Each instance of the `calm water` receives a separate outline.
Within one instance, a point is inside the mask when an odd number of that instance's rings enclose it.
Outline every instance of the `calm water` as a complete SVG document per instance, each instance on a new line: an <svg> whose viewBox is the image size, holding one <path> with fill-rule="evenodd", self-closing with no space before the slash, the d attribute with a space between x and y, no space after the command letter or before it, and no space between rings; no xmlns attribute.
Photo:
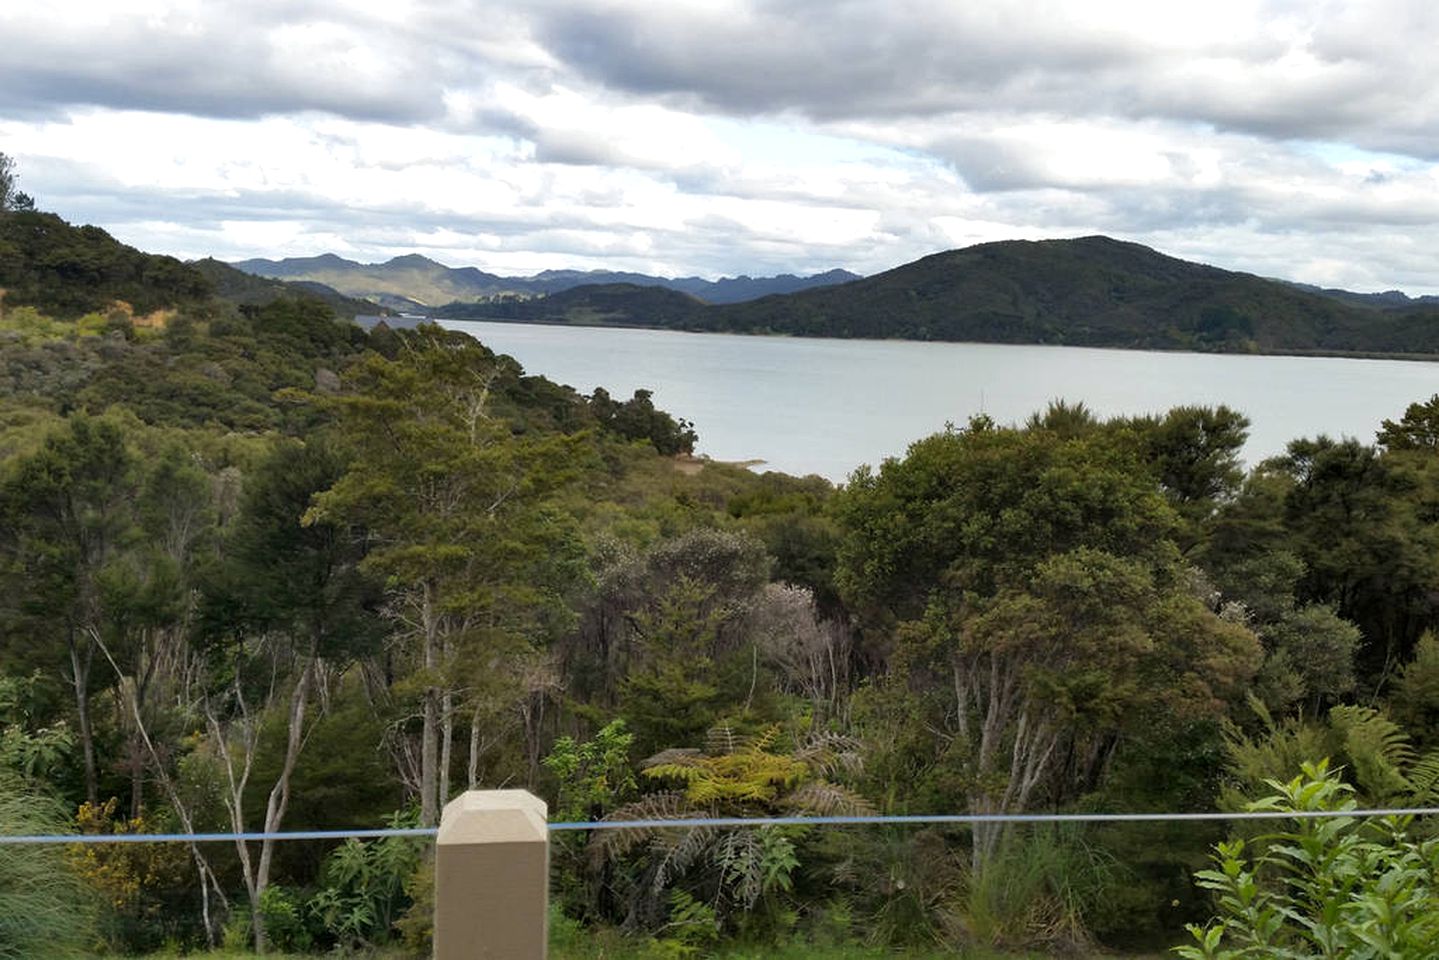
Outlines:
<svg viewBox="0 0 1439 960"><path fill-rule="evenodd" d="M1439 364L1422 362L1193 354L1058 347L789 338L453 321L445 326L471 333L492 349L515 356L529 371L588 392L601 385L622 400L640 386L652 389L659 407L694 421L700 436L699 452L721 460L764 459L767 468L800 475L816 473L840 482L858 465L902 454L910 442L983 411L1002 423L1019 422L1054 398L1081 401L1101 415L1155 413L1179 404L1227 404L1246 413L1253 423L1244 458L1251 463L1281 451L1290 439L1324 433L1371 441L1383 418L1397 418L1409 403L1439 393Z"/></svg>

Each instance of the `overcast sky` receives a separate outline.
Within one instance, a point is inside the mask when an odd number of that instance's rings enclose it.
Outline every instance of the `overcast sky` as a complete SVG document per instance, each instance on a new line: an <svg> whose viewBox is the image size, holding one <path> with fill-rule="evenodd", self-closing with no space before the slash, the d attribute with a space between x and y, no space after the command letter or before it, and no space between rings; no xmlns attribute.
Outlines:
<svg viewBox="0 0 1439 960"><path fill-rule="evenodd" d="M446 0L3 0L0 4L0 143L38 204L151 251L229 259L334 253L368 262L410 252L505 273L597 267L707 276L817 271L839 266L870 274L935 251L989 240L1108 234L1225 267L1353 289L1439 293L1439 5L1430 0L1256 2L1133 0Z"/></svg>

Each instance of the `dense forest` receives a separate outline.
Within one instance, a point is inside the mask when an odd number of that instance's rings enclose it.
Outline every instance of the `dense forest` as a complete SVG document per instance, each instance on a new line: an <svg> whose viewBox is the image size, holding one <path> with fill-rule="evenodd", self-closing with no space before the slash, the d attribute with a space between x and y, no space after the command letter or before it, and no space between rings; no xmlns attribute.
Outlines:
<svg viewBox="0 0 1439 960"><path fill-rule="evenodd" d="M1098 236L1064 240L995 242L939 253L864 279L740 303L709 305L677 292L616 283L578 287L531 300L450 304L435 315L465 318L652 327L723 332L859 338L885 338L1251 353L1439 355L1439 311L1431 300L1365 296L1301 286L1176 259L1140 245Z"/></svg>
<svg viewBox="0 0 1439 960"><path fill-rule="evenodd" d="M1439 396L1394 413L1372 440L1296 438L1284 456L1241 470L1245 417L1221 406L1106 421L1058 400L1021 425L976 419L913 444L905 456L860 469L843 485L688 460L696 432L639 392L626 401L558 386L458 333L358 329L320 300L278 294L266 303L225 300L195 267L129 250L98 230L24 209L0 213L0 676L0 832L141 833L433 825L445 800L470 787L523 786L545 798L555 819L882 812L1163 811L1433 804L1439 769ZM1439 849L1417 822L1297 824L1288 844L1213 822L1116 824L1069 829L976 827L634 831L555 841L552 926L556 956L696 957L748 948L990 950L1066 953L1187 946L1190 956L1430 956ZM433 892L426 844L397 838L368 841L0 848L0 958L210 950L424 954Z"/></svg>

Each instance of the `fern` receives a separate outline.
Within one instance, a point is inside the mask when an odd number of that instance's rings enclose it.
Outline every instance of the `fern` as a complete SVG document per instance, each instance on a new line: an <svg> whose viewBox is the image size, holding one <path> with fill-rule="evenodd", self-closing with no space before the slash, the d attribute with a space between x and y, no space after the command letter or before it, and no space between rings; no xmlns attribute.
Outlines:
<svg viewBox="0 0 1439 960"><path fill-rule="evenodd" d="M1434 750L1416 760L1408 769L1407 776L1412 789L1411 800L1416 805L1429 806L1439 802L1439 750Z"/></svg>
<svg viewBox="0 0 1439 960"><path fill-rule="evenodd" d="M1370 707L1344 705L1334 707L1330 712L1331 723L1343 739L1344 749L1352 765L1356 782L1373 798L1381 802L1408 796L1413 792L1413 786L1403 772L1416 758L1408 735L1385 715Z"/></svg>
<svg viewBox="0 0 1439 960"><path fill-rule="evenodd" d="M706 750L666 750L643 763L642 778L668 784L669 788L615 810L609 819L660 821L640 828L596 832L589 849L595 867L644 853L635 888L634 911L654 916L663 892L683 880L717 890L715 904L727 910L749 911L762 899L788 892L800 863L793 841L781 832L755 828L667 827L661 821L716 816L757 817L783 814L838 815L870 812L871 807L862 796L826 778L832 772L859 770L860 746L854 739L824 732L801 741L791 753L778 750L781 729L774 725L749 738L739 738L728 725L720 725L706 736Z"/></svg>

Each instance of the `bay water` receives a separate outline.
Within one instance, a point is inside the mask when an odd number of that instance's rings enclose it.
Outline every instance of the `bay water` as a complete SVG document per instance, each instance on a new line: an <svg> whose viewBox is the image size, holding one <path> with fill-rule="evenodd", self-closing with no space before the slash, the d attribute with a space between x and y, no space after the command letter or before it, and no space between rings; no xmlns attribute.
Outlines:
<svg viewBox="0 0 1439 960"><path fill-rule="evenodd" d="M1249 465L1281 452L1291 439L1322 434L1372 440L1383 419L1400 417L1408 404L1439 392L1439 364L1416 361L1206 354L1040 346L751 336L631 329L445 320L444 326L471 334L493 350L514 356L527 370L588 393L599 385L622 401L639 388L652 389L656 406L693 422L701 438L697 452L721 461L763 460L755 469L819 475L840 483L859 465L901 455L914 440L984 412L1002 424L1019 423L1054 399L1083 403L1100 416L1158 413L1181 404L1229 405L1251 418L1250 438L1242 454Z"/></svg>

